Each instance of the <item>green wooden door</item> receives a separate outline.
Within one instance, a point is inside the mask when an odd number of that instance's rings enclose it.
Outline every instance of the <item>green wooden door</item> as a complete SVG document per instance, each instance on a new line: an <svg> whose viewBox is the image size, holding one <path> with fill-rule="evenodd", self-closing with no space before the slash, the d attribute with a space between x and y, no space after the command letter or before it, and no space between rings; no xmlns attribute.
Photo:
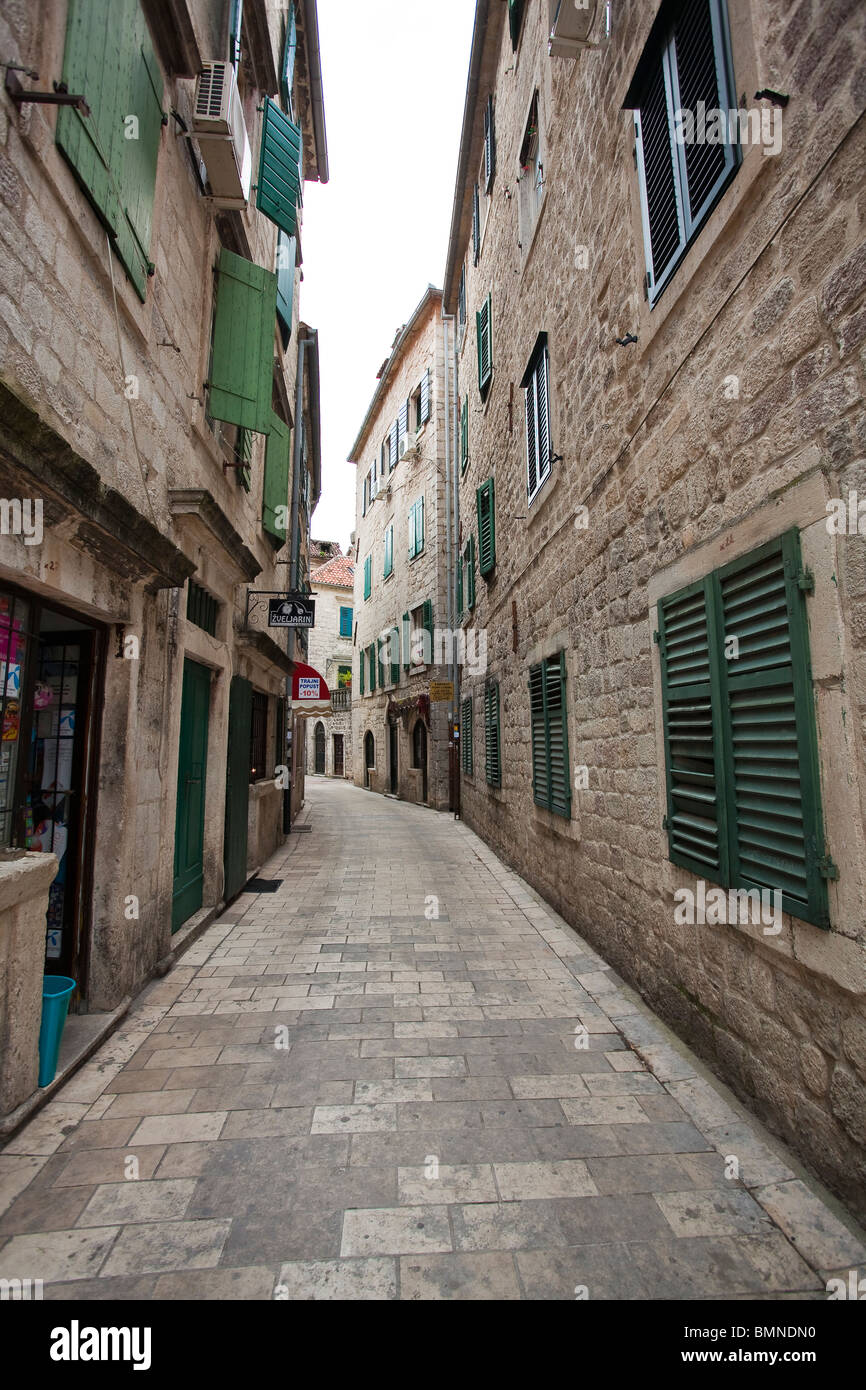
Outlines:
<svg viewBox="0 0 866 1390"><path fill-rule="evenodd" d="M246 679L235 676L232 680L230 690L224 852L225 900L230 901L243 887L247 877L248 818L252 706L252 686Z"/></svg>
<svg viewBox="0 0 866 1390"><path fill-rule="evenodd" d="M210 670L187 658L184 667L179 749L172 927L173 932L203 905L203 862L204 822L210 693Z"/></svg>

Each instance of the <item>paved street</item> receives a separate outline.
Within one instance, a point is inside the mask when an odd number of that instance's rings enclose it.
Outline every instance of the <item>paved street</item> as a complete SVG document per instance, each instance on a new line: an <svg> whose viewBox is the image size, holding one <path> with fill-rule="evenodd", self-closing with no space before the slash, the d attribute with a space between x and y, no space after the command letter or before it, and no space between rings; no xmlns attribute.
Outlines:
<svg viewBox="0 0 866 1390"><path fill-rule="evenodd" d="M781 1149L767 1140L596 955L467 829L447 816L311 777L305 813L313 832L294 835L261 875L282 882L277 892L245 893L133 1007L119 1030L0 1154L0 1276L42 1278L48 1298L685 1299L726 1296L824 1298L826 1279L866 1260L865 1250Z"/></svg>

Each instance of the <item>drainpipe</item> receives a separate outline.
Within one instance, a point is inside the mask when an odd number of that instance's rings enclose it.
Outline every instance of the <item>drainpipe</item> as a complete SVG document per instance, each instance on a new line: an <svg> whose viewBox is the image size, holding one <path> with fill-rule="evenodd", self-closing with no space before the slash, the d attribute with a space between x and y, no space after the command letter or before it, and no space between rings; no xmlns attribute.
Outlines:
<svg viewBox="0 0 866 1390"><path fill-rule="evenodd" d="M290 519L290 556L288 589L293 592L298 590L297 575L299 555L298 517L299 513L300 471L302 464L304 365L308 338L299 336L295 405L293 449L293 468ZM292 828L292 812L291 803L295 776L299 763L300 750L296 742L295 720L292 720L292 763L293 769L292 784L284 790L283 821L284 833L290 833ZM295 629L289 629L289 657L293 661L297 660ZM291 704L291 675L287 679L287 709Z"/></svg>
<svg viewBox="0 0 866 1390"><path fill-rule="evenodd" d="M459 436L459 406L457 400L457 339L456 316L443 311L444 363L446 419L446 502L447 516L446 533L447 555L447 608L448 630L452 635L449 670L453 691L452 707L449 712L449 772L454 725L459 721L459 682L460 674L453 637L456 623L456 576L459 506L458 480ZM460 795L459 770L455 781L457 806L454 814L459 815ZM452 326L453 355L449 370L449 322Z"/></svg>

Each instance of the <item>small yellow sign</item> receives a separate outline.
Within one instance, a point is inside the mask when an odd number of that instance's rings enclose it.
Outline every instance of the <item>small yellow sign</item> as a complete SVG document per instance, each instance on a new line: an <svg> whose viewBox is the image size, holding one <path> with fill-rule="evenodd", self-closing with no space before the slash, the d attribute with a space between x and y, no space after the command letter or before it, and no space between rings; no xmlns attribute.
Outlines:
<svg viewBox="0 0 866 1390"><path fill-rule="evenodd" d="M431 682L430 687L430 702L444 702L453 700L454 688L452 682Z"/></svg>

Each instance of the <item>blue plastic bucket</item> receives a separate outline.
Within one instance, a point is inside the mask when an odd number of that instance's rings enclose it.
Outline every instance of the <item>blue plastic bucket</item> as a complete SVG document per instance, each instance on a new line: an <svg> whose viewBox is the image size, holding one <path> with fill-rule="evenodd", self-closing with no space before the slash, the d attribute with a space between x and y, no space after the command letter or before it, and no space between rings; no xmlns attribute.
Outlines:
<svg viewBox="0 0 866 1390"><path fill-rule="evenodd" d="M43 1088L52 1082L56 1073L60 1046L70 997L77 985L73 979L59 975L50 975L43 978L42 1010L39 1043L39 1064L38 1085Z"/></svg>

